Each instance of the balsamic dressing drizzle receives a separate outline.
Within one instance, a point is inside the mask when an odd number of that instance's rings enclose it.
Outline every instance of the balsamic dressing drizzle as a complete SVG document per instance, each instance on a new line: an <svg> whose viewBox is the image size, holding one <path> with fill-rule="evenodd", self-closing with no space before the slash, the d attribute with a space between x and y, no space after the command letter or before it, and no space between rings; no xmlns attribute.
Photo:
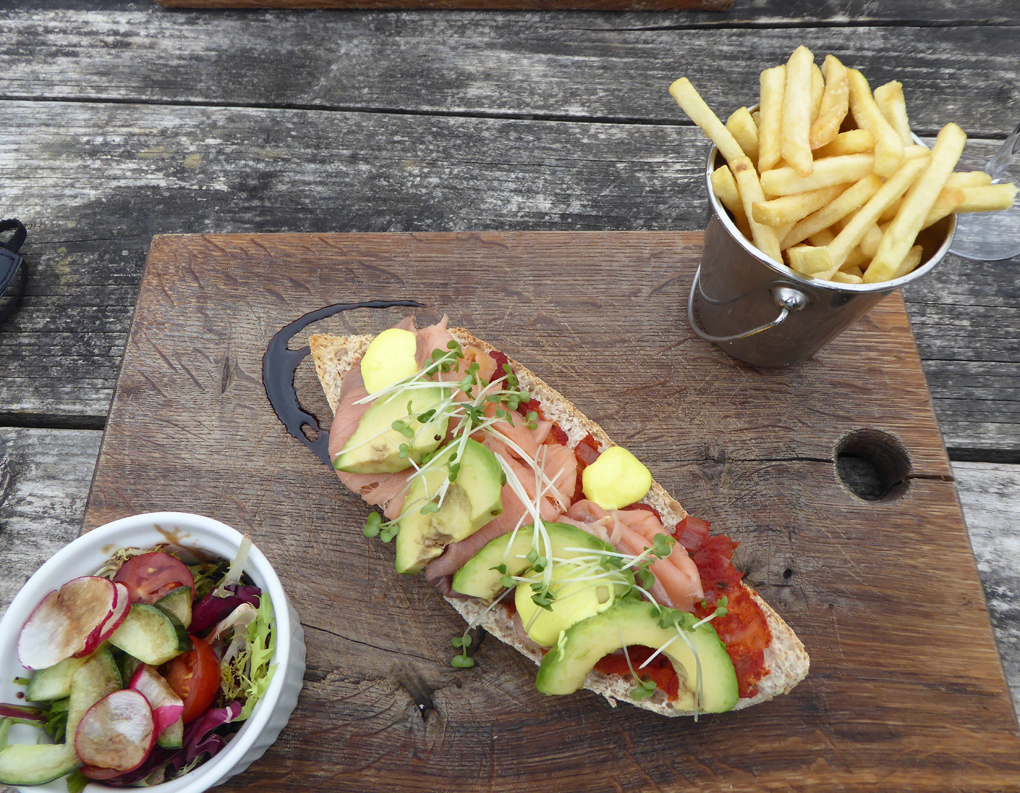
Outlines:
<svg viewBox="0 0 1020 793"><path fill-rule="evenodd" d="M374 300L359 303L331 305L309 313L289 324L276 333L270 342L263 358L263 382L267 396L277 416L290 434L305 445L332 469L332 462L328 455L329 433L319 427L316 417L304 410L300 404L294 386L295 373L302 360L311 352L308 346L295 350L288 349L288 343L299 332L312 323L349 310L366 308L381 309L396 307L424 307L414 300L387 301ZM304 426L310 428L315 436L315 440L308 439L303 430Z"/></svg>

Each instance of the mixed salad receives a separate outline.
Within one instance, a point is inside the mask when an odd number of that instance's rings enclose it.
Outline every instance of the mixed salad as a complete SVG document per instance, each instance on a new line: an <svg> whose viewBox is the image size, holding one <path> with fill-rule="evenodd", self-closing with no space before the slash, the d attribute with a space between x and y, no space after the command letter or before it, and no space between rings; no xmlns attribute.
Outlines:
<svg viewBox="0 0 1020 793"><path fill-rule="evenodd" d="M246 720L269 686L276 665L271 663L276 641L272 600L242 572L251 544L247 537L233 562L217 558L194 559L179 549L164 545L148 549L126 548L115 553L95 575L76 578L46 595L27 619L18 638L19 661L34 674L14 679L26 689L17 696L25 702L0 704L0 784L40 785L66 775L69 793L80 792L91 779L113 786L150 786L178 778L218 754ZM29 724L41 730L36 743L8 743L13 724ZM54 742L45 744L43 732Z"/></svg>

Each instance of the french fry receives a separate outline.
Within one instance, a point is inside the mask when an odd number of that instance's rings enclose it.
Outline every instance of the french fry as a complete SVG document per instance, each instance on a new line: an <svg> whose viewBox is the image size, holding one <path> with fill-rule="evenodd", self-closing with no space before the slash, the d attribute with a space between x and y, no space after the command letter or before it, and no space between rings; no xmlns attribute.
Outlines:
<svg viewBox="0 0 1020 793"><path fill-rule="evenodd" d="M737 184L730 169L726 164L716 169L711 176L711 181L714 193L733 216L735 224L740 232L747 238L751 239L751 229L740 196Z"/></svg>
<svg viewBox="0 0 1020 793"><path fill-rule="evenodd" d="M956 211L959 206L965 199L964 189L946 186L939 194L923 224L922 229L929 227L948 215Z"/></svg>
<svg viewBox="0 0 1020 793"><path fill-rule="evenodd" d="M845 215L845 216L834 221L830 228L837 235L849 224L856 215L860 208L858 207Z"/></svg>
<svg viewBox="0 0 1020 793"><path fill-rule="evenodd" d="M876 222L886 207L909 189L922 172L929 167L931 157L908 160L895 172L857 213L849 224L839 233L834 241L828 246L834 266L838 268L844 263L852 250L857 247L870 226ZM865 282L869 281L869 275L875 266L874 259L865 272ZM901 260L902 256L897 258L896 263Z"/></svg>
<svg viewBox="0 0 1020 793"><path fill-rule="evenodd" d="M899 81L892 81L875 89L874 94L875 101L884 117L899 135L904 146L911 146L913 142L902 86Z"/></svg>
<svg viewBox="0 0 1020 793"><path fill-rule="evenodd" d="M877 251L882 238L884 229L877 223L868 228L859 246L861 250L869 259L873 257Z"/></svg>
<svg viewBox="0 0 1020 793"><path fill-rule="evenodd" d="M778 168L761 174L762 189L771 196L782 196L805 192L848 182L856 182L873 171L876 156L869 154L856 154L822 159L815 162L813 173L807 177L802 177L791 167Z"/></svg>
<svg viewBox="0 0 1020 793"><path fill-rule="evenodd" d="M882 186L882 181L873 174L869 173L825 207L801 221L781 240L782 248L790 247L831 226L845 216L865 205Z"/></svg>
<svg viewBox="0 0 1020 793"><path fill-rule="evenodd" d="M946 182L946 188L958 188L982 186L991 184L992 180L991 175L982 171L957 171L950 174Z"/></svg>
<svg viewBox="0 0 1020 793"><path fill-rule="evenodd" d="M765 199L755 168L748 157L740 157L731 165L738 187L745 212L748 217L751 228L751 238L757 248L765 255L781 263L783 261L778 238L774 228L757 222L752 217L752 206L755 201L761 202Z"/></svg>
<svg viewBox="0 0 1020 793"><path fill-rule="evenodd" d="M820 112L821 103L824 93L825 83L823 74L820 68L812 61L811 70L811 113L810 118L812 125L817 118Z"/></svg>
<svg viewBox="0 0 1020 793"><path fill-rule="evenodd" d="M949 187L947 179L947 186L939 194L924 227L926 228L952 212L965 199L962 190ZM903 199L899 199L888 207L879 219L879 224L885 224L892 220L898 213Z"/></svg>
<svg viewBox="0 0 1020 793"><path fill-rule="evenodd" d="M865 283L872 283L891 279L907 255L946 181L961 156L966 139L965 133L955 123L949 123L940 131L929 159L910 160L905 163L901 171L916 163L926 164L926 170L904 199L897 215L888 225L878 249L865 274Z"/></svg>
<svg viewBox="0 0 1020 793"><path fill-rule="evenodd" d="M705 133L715 144L730 165L737 159L745 156L739 144L701 97L687 78L679 78L669 88L670 93L684 111Z"/></svg>
<svg viewBox="0 0 1020 793"><path fill-rule="evenodd" d="M878 219L878 224L883 224L892 220L897 214L902 203L902 198L890 204Z"/></svg>
<svg viewBox="0 0 1020 793"><path fill-rule="evenodd" d="M992 185L990 175L977 171L953 172L967 136L953 123L942 129L933 150L917 142L911 134L902 83L892 80L872 92L866 78L829 54L819 69L809 48L800 45L784 64L761 72L759 109L738 108L723 125L685 78L669 86L676 101L709 136L730 165L716 169L711 176L713 193L732 215L737 229L767 257L785 263L804 276L850 284L870 284L903 276L919 266L924 253L916 235L954 212L984 212L1011 208L1017 199L1017 186L1009 184Z"/></svg>
<svg viewBox="0 0 1020 793"><path fill-rule="evenodd" d="M851 186L851 183L845 183L798 194L785 196L760 203L754 203L751 208L756 221L773 226L780 226L798 221L827 205L846 189Z"/></svg>
<svg viewBox="0 0 1020 793"><path fill-rule="evenodd" d="M760 174L775 167L781 157L781 147L782 117L786 77L786 65L781 65L764 71L760 74L759 135L759 147L758 168Z"/></svg>
<svg viewBox="0 0 1020 793"><path fill-rule="evenodd" d="M1010 183L961 188L965 197L963 202L956 207L954 211L958 213L985 212L1009 209L1014 203L1017 193L1017 185Z"/></svg>
<svg viewBox="0 0 1020 793"><path fill-rule="evenodd" d="M828 143L820 147L814 151L815 159L819 159L850 154L873 152L875 145L875 138L869 131L861 129L854 129L839 133Z"/></svg>
<svg viewBox="0 0 1020 793"><path fill-rule="evenodd" d="M913 144L904 147L904 159L913 159L926 157L930 154L930 150L926 147L918 144Z"/></svg>
<svg viewBox="0 0 1020 793"><path fill-rule="evenodd" d="M903 143L899 136L882 114L871 93L867 80L858 70L850 69L848 72L850 109L859 127L869 130L876 138L874 173L881 177L888 178L897 172L903 159Z"/></svg>
<svg viewBox="0 0 1020 793"><path fill-rule="evenodd" d="M849 89L846 69L838 59L831 55L826 55L821 71L824 75L824 90L817 118L813 120L809 135L809 144L814 151L831 143L838 137L839 128L848 111L849 97ZM816 157L856 152L846 151L823 155L816 153ZM868 149L857 149L862 152ZM872 139L871 147L875 144Z"/></svg>
<svg viewBox="0 0 1020 793"><path fill-rule="evenodd" d="M757 164L759 147L758 140L758 129L750 113L746 107L741 107L728 118L726 126L748 158Z"/></svg>
<svg viewBox="0 0 1020 793"><path fill-rule="evenodd" d="M804 275L814 275L832 270L831 256L827 247L817 247L802 245L789 247L786 251L792 269Z"/></svg>
<svg viewBox="0 0 1020 793"><path fill-rule="evenodd" d="M777 239L782 240L793 228L796 224L793 222L788 223L775 227Z"/></svg>
<svg viewBox="0 0 1020 793"><path fill-rule="evenodd" d="M813 234L808 237L809 242L814 246L825 246L832 242L835 236L830 230L826 228L819 231Z"/></svg>
<svg viewBox="0 0 1020 793"><path fill-rule="evenodd" d="M862 266L866 266L870 261L872 257L864 253L860 245L852 249L843 263L839 266L838 271L843 272L855 269L859 271Z"/></svg>
<svg viewBox="0 0 1020 793"><path fill-rule="evenodd" d="M923 253L923 248L919 244L910 248L903 260L899 263L890 280L901 277L913 271L920 264Z"/></svg>
<svg viewBox="0 0 1020 793"><path fill-rule="evenodd" d="M786 64L786 76L782 109L781 142L781 156L802 177L810 176L813 171L814 163L809 142L811 122L812 92L812 68L814 57L810 50L802 45L795 50Z"/></svg>

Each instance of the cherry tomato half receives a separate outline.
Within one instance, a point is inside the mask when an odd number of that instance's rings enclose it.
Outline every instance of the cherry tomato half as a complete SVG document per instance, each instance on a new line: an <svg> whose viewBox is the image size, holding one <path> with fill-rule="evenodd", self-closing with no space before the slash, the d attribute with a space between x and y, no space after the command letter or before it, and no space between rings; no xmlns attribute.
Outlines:
<svg viewBox="0 0 1020 793"><path fill-rule="evenodd" d="M166 678L170 687L182 700L184 705L183 722L187 724L202 715L215 700L220 686L220 666L216 655L206 642L194 636L190 636L195 649L169 661Z"/></svg>
<svg viewBox="0 0 1020 793"><path fill-rule="evenodd" d="M129 589L132 603L153 604L168 593L182 586L188 586L191 590L194 598L194 580L188 567L176 557L160 552L151 552L128 559L112 580L123 584Z"/></svg>

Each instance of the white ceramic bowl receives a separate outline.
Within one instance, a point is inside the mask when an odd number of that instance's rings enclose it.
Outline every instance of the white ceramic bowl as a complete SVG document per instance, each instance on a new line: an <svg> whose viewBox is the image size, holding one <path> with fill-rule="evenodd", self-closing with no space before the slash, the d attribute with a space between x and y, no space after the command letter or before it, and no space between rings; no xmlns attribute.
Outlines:
<svg viewBox="0 0 1020 793"><path fill-rule="evenodd" d="M185 549L200 549L230 561L236 556L243 535L219 521L188 513L164 512L143 514L120 519L93 530L60 550L31 577L10 605L0 624L0 702L14 703L25 702L15 697L25 689L13 683L14 676L30 676L17 659L17 640L22 626L34 608L47 593L75 577L93 574L117 550L124 547L146 548L167 542ZM305 669L305 649L302 627L273 569L263 554L253 545L244 570L256 584L271 597L275 613L277 637L273 663L278 664L269 688L241 729L215 757L180 778L146 789L155 793L200 793L243 771L263 754L278 736L295 708ZM45 785L17 788L28 793L66 793L66 782L63 777ZM16 725L11 732L11 743L35 741L38 729ZM86 791L110 791L114 789L99 783L88 783Z"/></svg>

